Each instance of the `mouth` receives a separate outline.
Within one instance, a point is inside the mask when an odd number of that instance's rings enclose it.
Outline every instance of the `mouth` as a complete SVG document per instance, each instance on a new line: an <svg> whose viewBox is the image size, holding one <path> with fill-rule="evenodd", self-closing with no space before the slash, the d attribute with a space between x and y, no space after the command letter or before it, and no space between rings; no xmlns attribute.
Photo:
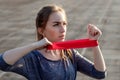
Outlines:
<svg viewBox="0 0 120 80"><path fill-rule="evenodd" d="M58 37L61 39L65 39L65 35L62 35Z"/></svg>

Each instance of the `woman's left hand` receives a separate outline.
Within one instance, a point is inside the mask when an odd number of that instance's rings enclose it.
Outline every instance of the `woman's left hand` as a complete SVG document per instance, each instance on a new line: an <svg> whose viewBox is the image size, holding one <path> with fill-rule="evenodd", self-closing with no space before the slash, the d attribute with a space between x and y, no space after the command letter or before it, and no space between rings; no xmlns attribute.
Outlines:
<svg viewBox="0 0 120 80"><path fill-rule="evenodd" d="M89 39L94 40L98 40L99 38L102 34L103 33L99 30L101 29L98 29L95 25L89 24L87 30L87 32Z"/></svg>

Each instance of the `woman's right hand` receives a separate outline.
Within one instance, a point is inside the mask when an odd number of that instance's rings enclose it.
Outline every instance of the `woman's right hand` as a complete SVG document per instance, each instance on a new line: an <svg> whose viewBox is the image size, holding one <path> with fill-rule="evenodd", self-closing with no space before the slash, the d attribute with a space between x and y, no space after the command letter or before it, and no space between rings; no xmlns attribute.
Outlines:
<svg viewBox="0 0 120 80"><path fill-rule="evenodd" d="M35 42L36 49L37 48L43 48L47 46L48 45L52 45L52 44L45 36L44 38L37 42Z"/></svg>

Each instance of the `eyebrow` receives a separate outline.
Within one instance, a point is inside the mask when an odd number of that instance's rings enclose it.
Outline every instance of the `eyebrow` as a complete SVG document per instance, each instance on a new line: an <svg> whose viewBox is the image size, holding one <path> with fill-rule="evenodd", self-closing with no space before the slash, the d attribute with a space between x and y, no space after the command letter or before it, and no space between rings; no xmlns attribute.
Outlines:
<svg viewBox="0 0 120 80"><path fill-rule="evenodd" d="M56 21L52 22L55 23L60 23L62 22Z"/></svg>
<svg viewBox="0 0 120 80"><path fill-rule="evenodd" d="M52 23L62 23L59 21L55 21ZM66 21L63 22L68 23Z"/></svg>

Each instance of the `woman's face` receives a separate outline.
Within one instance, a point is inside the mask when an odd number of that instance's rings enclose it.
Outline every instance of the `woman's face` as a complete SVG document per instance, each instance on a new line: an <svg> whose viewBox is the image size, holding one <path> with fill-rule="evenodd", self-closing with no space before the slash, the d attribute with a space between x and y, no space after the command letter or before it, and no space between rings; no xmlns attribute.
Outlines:
<svg viewBox="0 0 120 80"><path fill-rule="evenodd" d="M43 31L44 38L45 36L49 41L53 42L64 41L65 40L66 32L66 28L67 30L66 26L67 24L66 19L64 13L63 13L59 11L57 12L55 12L50 15L48 21L46 25L46 27Z"/></svg>

